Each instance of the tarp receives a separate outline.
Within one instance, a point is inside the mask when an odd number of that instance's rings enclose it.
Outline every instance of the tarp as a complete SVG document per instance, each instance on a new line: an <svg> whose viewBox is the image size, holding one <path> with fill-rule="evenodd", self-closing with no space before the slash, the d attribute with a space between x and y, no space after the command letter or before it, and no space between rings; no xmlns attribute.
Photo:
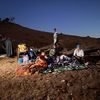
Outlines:
<svg viewBox="0 0 100 100"><path fill-rule="evenodd" d="M80 70L86 68L86 66L84 65L77 66L73 66L67 65L69 66L63 66L51 68L49 68L43 71L44 75L45 74L53 72L62 72L70 70Z"/></svg>

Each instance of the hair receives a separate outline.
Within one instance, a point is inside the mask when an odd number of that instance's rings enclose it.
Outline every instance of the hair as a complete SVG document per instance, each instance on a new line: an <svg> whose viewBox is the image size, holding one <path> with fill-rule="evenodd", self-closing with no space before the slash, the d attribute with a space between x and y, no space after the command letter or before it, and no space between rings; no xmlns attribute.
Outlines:
<svg viewBox="0 0 100 100"><path fill-rule="evenodd" d="M81 44L80 43L76 43L76 47L75 45L76 49L77 47L81 47Z"/></svg>

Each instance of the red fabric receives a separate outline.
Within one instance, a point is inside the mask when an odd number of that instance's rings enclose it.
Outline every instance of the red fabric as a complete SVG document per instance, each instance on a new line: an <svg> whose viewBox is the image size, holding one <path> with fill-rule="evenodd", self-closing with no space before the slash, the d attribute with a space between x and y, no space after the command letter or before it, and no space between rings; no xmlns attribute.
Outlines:
<svg viewBox="0 0 100 100"><path fill-rule="evenodd" d="M29 68L25 67L18 67L16 70L16 75L21 76L25 75L29 75L30 73L29 72Z"/></svg>
<svg viewBox="0 0 100 100"><path fill-rule="evenodd" d="M38 67L42 68L46 68L47 66L47 62L44 60L37 60L39 61L35 61L37 62L33 65L38 68Z"/></svg>

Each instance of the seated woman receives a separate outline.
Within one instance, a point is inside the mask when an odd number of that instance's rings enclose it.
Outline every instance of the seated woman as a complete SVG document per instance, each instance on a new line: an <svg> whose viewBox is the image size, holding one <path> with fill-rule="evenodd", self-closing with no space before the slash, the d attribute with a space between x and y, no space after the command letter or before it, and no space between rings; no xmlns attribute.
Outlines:
<svg viewBox="0 0 100 100"><path fill-rule="evenodd" d="M30 70L32 74L36 72L37 71L41 71L47 68L48 66L46 59L47 57L45 53L43 51L37 58L34 64L30 66Z"/></svg>
<svg viewBox="0 0 100 100"><path fill-rule="evenodd" d="M74 54L73 55L76 60L81 64L84 64L84 58L83 60L84 56L84 51L81 49L80 44L77 44L76 47L75 51L74 49Z"/></svg>

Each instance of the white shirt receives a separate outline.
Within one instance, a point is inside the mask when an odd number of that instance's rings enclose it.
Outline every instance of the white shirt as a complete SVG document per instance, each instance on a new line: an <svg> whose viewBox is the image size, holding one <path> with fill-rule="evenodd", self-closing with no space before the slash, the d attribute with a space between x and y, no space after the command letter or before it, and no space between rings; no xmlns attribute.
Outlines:
<svg viewBox="0 0 100 100"><path fill-rule="evenodd" d="M53 36L54 40L54 45L57 41L57 32L55 32Z"/></svg>
<svg viewBox="0 0 100 100"><path fill-rule="evenodd" d="M55 32L53 36L56 40L57 38L57 32Z"/></svg>
<svg viewBox="0 0 100 100"><path fill-rule="evenodd" d="M74 54L72 55L80 57L84 57L84 52L81 48L80 50L76 49L74 50Z"/></svg>

